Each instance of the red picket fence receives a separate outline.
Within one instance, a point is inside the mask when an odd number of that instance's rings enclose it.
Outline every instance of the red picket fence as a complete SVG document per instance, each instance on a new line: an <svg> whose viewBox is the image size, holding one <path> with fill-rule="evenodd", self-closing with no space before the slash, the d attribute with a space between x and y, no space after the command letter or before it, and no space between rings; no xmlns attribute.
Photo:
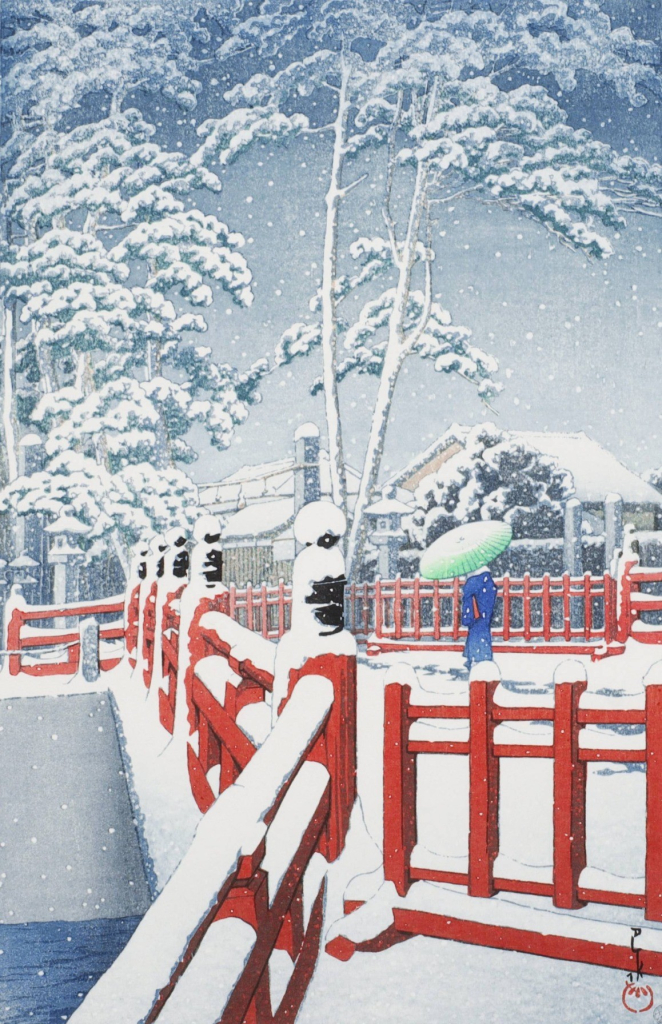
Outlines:
<svg viewBox="0 0 662 1024"><path fill-rule="evenodd" d="M234 583L229 583L229 614L240 624L259 633L265 638L278 639L291 627L291 613L292 587L281 579L277 587L271 587L263 583L257 587L249 583L245 588L237 588Z"/></svg>
<svg viewBox="0 0 662 1024"><path fill-rule="evenodd" d="M616 638L617 583L610 575L592 576L588 573L581 577L564 576L535 578L526 573L521 580L508 576L495 580L498 590L492 625L495 651L556 651L570 643L575 653L590 653L598 643L608 644ZM347 596L348 626L354 633L371 637L370 647L380 647L379 641L385 641L384 649L405 649L413 643L419 648L454 651L462 649L467 632L461 624L462 579L430 581L417 577L412 580L398 579L349 586Z"/></svg>
<svg viewBox="0 0 662 1024"><path fill-rule="evenodd" d="M384 720L384 873L403 897L415 881L425 880L465 887L469 896L488 898L501 891L549 897L555 907L573 910L588 902L643 909L645 920L662 922L662 685L647 685L645 709L580 708L580 697L587 685L584 680L556 684L553 707L499 706L493 701L497 682L472 681L468 705L412 705L410 687L396 683L386 685ZM581 887L580 876L586 864L586 796L588 762L643 762L646 767L646 850L644 894ZM495 876L494 865L499 849L500 758L549 758L553 760L553 866L551 882ZM468 870L462 871L439 870L411 865L416 838L417 755L463 755L469 757L469 817ZM536 936L534 949L530 933L496 926L478 926L475 921L432 919L434 915L395 909L395 928L401 932L439 935L471 942L631 970L631 948L580 941L555 934ZM645 749L579 747L580 728L589 724L646 726ZM500 722L550 721L554 731L551 745L495 743L494 730ZM422 719L463 719L469 723L469 741L410 740L410 725ZM644 973L662 975L662 954L643 950Z"/></svg>
<svg viewBox="0 0 662 1024"><path fill-rule="evenodd" d="M606 573L601 576L532 577L526 573L521 580L507 576L496 580L499 591L495 607L492 630L496 650L557 651L570 643L575 653L591 653L598 644L608 644L618 638L617 607L618 582ZM451 651L462 650L467 631L461 624L462 580L428 581L417 576L413 579L377 580L371 583L349 584L346 590L346 625L354 635L370 640L369 654L379 649L383 640L385 649L407 649L413 642L418 648ZM243 625L260 633L266 638L277 639L289 628L291 608L291 587L281 581L278 587L248 585L241 589L230 584L229 614Z"/></svg>
<svg viewBox="0 0 662 1024"><path fill-rule="evenodd" d="M124 597L115 597L99 601L63 605L59 607L26 605L22 603L8 604L9 616L6 629L6 648L9 653L9 670L11 675L23 674L37 676L62 675L72 675L77 672L80 659L80 634L78 629L52 630L30 627L31 622L67 618L79 618L105 616L116 616L120 621L100 626L99 634L100 640L124 640L125 631L122 619L124 608ZM37 664L25 663L22 659L23 654L44 652L45 649L61 650L63 658L56 661L43 661ZM117 666L121 660L121 655L99 659L101 671L107 671Z"/></svg>

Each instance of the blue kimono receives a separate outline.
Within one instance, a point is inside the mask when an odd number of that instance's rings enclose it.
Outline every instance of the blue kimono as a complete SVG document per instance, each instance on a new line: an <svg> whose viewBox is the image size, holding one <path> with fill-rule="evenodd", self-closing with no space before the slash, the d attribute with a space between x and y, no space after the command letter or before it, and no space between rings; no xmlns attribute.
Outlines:
<svg viewBox="0 0 662 1024"><path fill-rule="evenodd" d="M497 592L497 588L489 571L485 570L468 578L463 588L462 611L462 625L469 627L464 652L465 661L469 670L475 662L492 661L492 649L490 628Z"/></svg>

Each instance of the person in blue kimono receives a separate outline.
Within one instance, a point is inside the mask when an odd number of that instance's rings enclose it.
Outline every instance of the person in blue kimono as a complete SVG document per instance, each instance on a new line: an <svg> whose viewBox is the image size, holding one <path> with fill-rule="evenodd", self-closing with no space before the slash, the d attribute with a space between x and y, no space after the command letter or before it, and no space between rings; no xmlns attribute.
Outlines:
<svg viewBox="0 0 662 1024"><path fill-rule="evenodd" d="M491 623L497 593L497 589L489 569L484 566L468 575L463 589L462 608L462 625L468 627L468 634L464 650L465 665L470 669L474 663L493 660L492 654Z"/></svg>

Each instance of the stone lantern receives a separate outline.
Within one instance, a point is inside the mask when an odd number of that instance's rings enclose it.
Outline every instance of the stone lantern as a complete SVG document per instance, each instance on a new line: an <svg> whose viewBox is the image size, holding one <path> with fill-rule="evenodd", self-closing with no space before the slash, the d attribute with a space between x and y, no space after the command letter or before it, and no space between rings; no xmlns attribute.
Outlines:
<svg viewBox="0 0 662 1024"><path fill-rule="evenodd" d="M398 572L399 553L407 536L401 526L403 516L411 514L412 508L396 497L396 488L392 485L386 485L382 491L382 497L367 508L364 514L374 521L373 531L369 535L369 539L378 549L377 572L382 579L394 579Z"/></svg>
<svg viewBox="0 0 662 1024"><path fill-rule="evenodd" d="M23 592L30 596L33 602L35 598L35 588L37 587L38 581L35 574L39 568L39 563L23 550L21 554L12 560L7 567L10 585L19 585L23 588Z"/></svg>
<svg viewBox="0 0 662 1024"><path fill-rule="evenodd" d="M45 528L45 532L51 536L52 541L48 556L48 563L53 566L53 590L52 601L55 606L76 602L79 598L79 567L85 555L78 545L78 538L89 533L90 527L86 526L73 517L63 513L56 520Z"/></svg>

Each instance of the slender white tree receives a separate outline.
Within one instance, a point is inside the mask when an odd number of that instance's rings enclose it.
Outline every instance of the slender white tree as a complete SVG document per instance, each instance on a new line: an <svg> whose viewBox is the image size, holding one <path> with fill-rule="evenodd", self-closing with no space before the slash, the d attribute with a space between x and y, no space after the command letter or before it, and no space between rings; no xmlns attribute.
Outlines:
<svg viewBox="0 0 662 1024"><path fill-rule="evenodd" d="M648 209L660 205L660 170L641 160L625 159L569 125L549 83L570 91L584 74L636 105L646 102L642 88L659 90L658 47L623 28L613 29L599 2L590 0L575 12L534 0L495 11L481 7L466 11L427 5L421 13L386 3L359 5L340 0L299 7L268 0L257 15L227 28L232 33L219 52L222 57L247 50L272 57L272 64L226 93L237 110L200 128L214 142L213 155L229 161L277 125L279 135L323 130L333 131L321 290L312 303L321 320L295 324L282 338L276 357L281 363L322 347L323 376L313 387L324 391L334 478L334 498L342 500L342 437L337 394L337 381L352 370L377 375L380 380L371 422L359 493L350 532L348 557L350 573L361 557L365 536L364 513L377 482L392 399L402 365L413 352L433 359L436 370L459 372L473 382L484 400L496 393L493 359L471 346L467 329L450 329L450 315L432 301L434 265L430 226L437 204L466 196L535 218L569 247L603 258L612 252L607 230L623 226L623 208ZM363 267L355 276L337 277L342 200L366 175L346 181L347 165L368 147L385 150L384 237L364 238L349 250ZM390 274L391 286L376 300L373 293L345 337L348 356L338 361L339 305L345 295L383 270ZM311 95L326 98L317 105L333 113L309 119ZM289 62L281 55L292 47L299 57ZM395 211L393 199L395 187L402 197ZM515 70L521 84L510 83Z"/></svg>

